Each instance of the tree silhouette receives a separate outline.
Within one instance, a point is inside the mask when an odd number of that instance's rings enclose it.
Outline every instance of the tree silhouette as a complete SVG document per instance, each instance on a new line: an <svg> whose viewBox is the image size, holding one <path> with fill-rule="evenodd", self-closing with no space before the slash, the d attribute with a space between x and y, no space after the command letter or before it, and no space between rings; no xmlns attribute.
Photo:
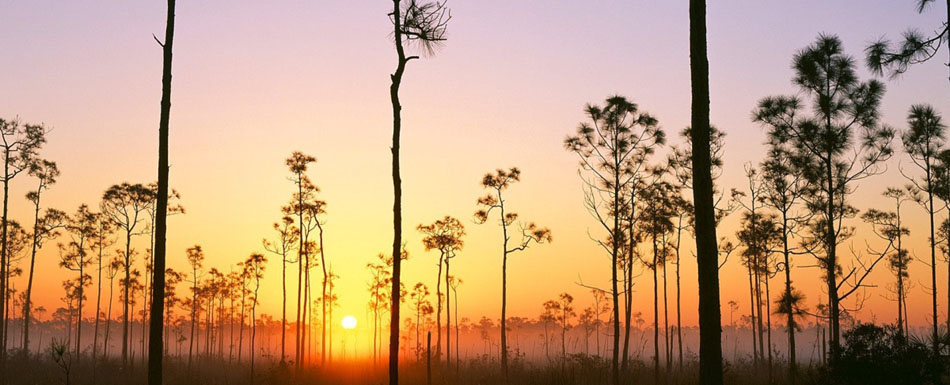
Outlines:
<svg viewBox="0 0 950 385"><path fill-rule="evenodd" d="M497 209L499 213L499 221L502 228L502 292L500 329L501 339L501 359L502 371L506 379L508 374L508 357L506 331L507 291L507 261L510 254L527 249L532 242L538 243L553 242L550 229L541 227L532 222L526 225L520 224L521 239L513 247L509 248L510 236L507 229L518 221L518 214L513 212L506 212L505 201L502 193L512 185L520 180L520 169L513 167L506 171L498 168L494 174L488 173L482 178L482 186L492 192L478 199L477 204L483 208L475 212L475 222L482 224L487 223L490 212Z"/></svg>
<svg viewBox="0 0 950 385"><path fill-rule="evenodd" d="M947 20L930 35L925 35L914 29L904 32L902 42L893 48L890 41L883 37L871 44L865 49L867 66L874 74L883 75L885 71L890 71L892 76L897 76L904 73L910 65L924 62L936 56L942 45L947 44L950 39L950 5L948 6ZM936 0L917 0L916 10L920 15L925 12L929 4Z"/></svg>
<svg viewBox="0 0 950 385"><path fill-rule="evenodd" d="M666 139L655 118L645 112L640 111L638 105L621 96L613 96L606 100L604 107L589 104L584 109L591 122L580 123L576 134L565 139L565 148L577 154L581 160L580 167L590 179L584 179L589 189L585 194L585 202L588 209L608 234L607 242L598 240L598 244L611 252L611 279L614 316L614 342L612 364L612 382L619 385L620 371L619 356L620 328L618 274L617 270L621 263L621 247L625 242L624 229L621 223L621 217L628 206L632 206L638 177L649 155L653 154L655 147L663 144ZM629 213L631 219L634 213Z"/></svg>
<svg viewBox="0 0 950 385"><path fill-rule="evenodd" d="M804 296L794 288L791 276L791 257L793 249L789 241L808 220L806 209L801 214L797 210L801 203L801 195L807 183L799 172L795 171L796 163L790 158L794 155L780 142L769 143L767 159L761 164L762 176L762 193L763 203L778 212L781 231L782 262L780 267L784 272L784 290L778 302L777 312L786 316L786 327L788 335L788 368L790 381L795 383L797 372L796 346L795 333L798 328L795 318L801 315L801 306Z"/></svg>
<svg viewBox="0 0 950 385"><path fill-rule="evenodd" d="M122 269L123 263L121 256L121 250L117 250L116 255L110 260L106 270L106 274L109 281L109 297L107 311L105 330L105 334L103 344L103 358L108 357L109 345L109 338L111 334L111 323L113 319L112 307L113 299L114 279Z"/></svg>
<svg viewBox="0 0 950 385"><path fill-rule="evenodd" d="M192 277L191 281L192 287L191 286L192 297L190 302L191 324L191 328L189 340L189 359L188 364L190 369L195 346L197 321L198 303L198 297L199 291L198 286L200 278L198 270L202 268L204 260L204 254L200 245L194 245L186 250L186 258L191 269Z"/></svg>
<svg viewBox="0 0 950 385"><path fill-rule="evenodd" d="M97 234L97 224L99 220L96 215L90 211L87 205L83 204L78 209L67 221L65 228L70 237L69 243L59 245L61 258L60 266L78 274L75 285L77 305L77 328L75 349L77 360L81 357L82 316L83 302L85 298L85 287L91 284L92 276L86 273L85 268L92 263L92 257L89 252Z"/></svg>
<svg viewBox="0 0 950 385"><path fill-rule="evenodd" d="M253 298L251 302L251 319L250 362L250 380L252 384L255 378L254 373L256 352L255 347L257 324L256 310L259 299L260 280L263 278L263 274L267 263L267 259L263 254L255 253L247 258L243 263L244 268L253 280L254 284Z"/></svg>
<svg viewBox="0 0 950 385"><path fill-rule="evenodd" d="M285 365L286 349L285 351L287 321L286 320L286 297L287 293L286 276L286 269L287 263L295 263L288 259L289 254L298 247L294 244L299 241L299 230L294 225L293 219L288 216L284 216L279 223L274 223L273 226L278 235L277 241L272 242L267 239L263 240L264 248L269 251L281 257L282 275L282 301L281 310L282 314L281 323L281 356L280 361L281 365Z"/></svg>
<svg viewBox="0 0 950 385"><path fill-rule="evenodd" d="M134 235L143 234L138 225L142 222L142 215L153 201L153 192L142 184L132 184L125 182L120 184L112 186L104 193L101 204L101 211L113 221L116 226L124 232L125 244L124 256L123 305L123 336L122 361L124 366L128 360L128 341L130 337L130 316L129 303L132 299L130 291L131 267L132 262L131 257L132 253L131 242Z"/></svg>
<svg viewBox="0 0 950 385"><path fill-rule="evenodd" d="M28 275L27 286L24 296L23 307L23 343L24 353L29 351L29 331L32 320L31 311L33 307L32 300L32 294L33 282L36 268L35 264L37 252L41 249L44 242L59 235L57 230L63 226L67 214L55 209L46 209L44 214L40 216L41 199L43 191L55 182L60 173L54 161L42 160L32 163L29 173L37 179L37 185L36 190L28 192L26 196L34 205L34 219L31 242L30 267Z"/></svg>
<svg viewBox="0 0 950 385"><path fill-rule="evenodd" d="M389 266L391 259L385 257L383 253L377 255L378 262L374 263L369 263L365 266L370 270L371 276L371 280L369 283L370 301L369 305L370 309L373 313L373 361L375 365L377 358L381 344L380 330L382 321L382 315L388 308L388 299L386 295L387 291L386 289L391 282L391 273ZM417 336L417 345L418 343L418 334Z"/></svg>
<svg viewBox="0 0 950 385"><path fill-rule="evenodd" d="M938 311L937 301L938 295L937 285L936 232L934 217L937 210L934 206L935 184L935 169L938 161L937 157L945 143L946 125L942 122L942 118L930 105L913 105L908 115L908 129L901 137L905 150L913 162L923 173L923 178L907 177L912 185L914 190L923 193L916 199L928 214L930 229L930 253L932 308L933 348L937 352L939 338L937 317ZM902 295L902 288L898 295Z"/></svg>
<svg viewBox="0 0 950 385"><path fill-rule="evenodd" d="M155 243L153 251L153 287L152 291L149 327L148 368L148 385L162 385L162 360L164 353L163 344L164 312L166 256L166 222L168 211L169 177L169 162L168 145L171 98L172 66L176 0L167 0L166 28L164 41L159 43L163 50L162 92L159 131L158 180L155 209L158 214L155 220Z"/></svg>
<svg viewBox="0 0 950 385"><path fill-rule="evenodd" d="M301 311L302 299L302 291L305 281L303 274L307 274L306 282L309 283L309 232L312 228L312 218L308 215L310 203L312 199L312 190L315 188L306 174L309 163L316 162L316 158L295 150L285 162L292 175L292 180L297 189L289 205L283 208L284 214L297 216L298 222L298 262L297 304L295 331L295 364L298 370L302 367L302 362L304 351L304 342L301 326L305 319Z"/></svg>
<svg viewBox="0 0 950 385"><path fill-rule="evenodd" d="M402 239L402 221L400 161L401 105L399 93L401 82L408 62L420 56L406 55L405 44L417 44L428 54L432 55L436 46L445 41L447 25L451 15L444 2L419 0L393 0L393 8L389 15L393 28L394 43L397 55L397 67L391 76L390 95L393 117L392 148L392 179L394 191L393 220L394 235L391 254L394 259L392 278L392 286L389 359L389 385L398 385L399 319L399 311L401 279L401 259L394 256L401 255Z"/></svg>
<svg viewBox="0 0 950 385"><path fill-rule="evenodd" d="M11 120L0 119L0 151L2 151L4 168L2 177L3 189L3 208L0 235L0 294L3 298L0 302L0 318L6 326L8 313L6 297L9 290L10 262L10 256L7 249L8 243L8 232L9 186L12 180L22 172L29 171L37 160L37 151L45 143L47 130L43 125L23 124L17 119ZM6 334L7 327L0 327L0 368L4 368L6 364L6 345L8 338ZM6 380L5 370L0 370L0 383L5 384Z"/></svg>
<svg viewBox="0 0 950 385"><path fill-rule="evenodd" d="M883 211L871 208L861 215L862 219L871 224L876 235L887 242L888 246L885 250L890 267L896 278L896 284L895 288L898 308L896 325L900 334L907 335L904 325L903 315L906 308L906 288L905 283L909 277L907 268L910 261L909 251L903 247L902 238L910 235L910 231L902 221L901 210L904 203L912 198L906 189L890 187L881 195L894 200L894 211Z"/></svg>
<svg viewBox="0 0 950 385"><path fill-rule="evenodd" d="M97 288L96 305L94 327L94 336L92 354L95 363L98 358L98 344L102 288L103 279L102 274L104 265L109 263L105 258L105 249L112 246L115 242L110 238L114 231L114 226L111 220L103 214L100 213L96 215L95 232L95 236L91 241L93 242L92 247L93 251L97 251L96 259L97 267Z"/></svg>
<svg viewBox="0 0 950 385"><path fill-rule="evenodd" d="M721 321L719 293L718 261L719 253L716 235L716 215L713 200L712 160L710 153L711 134L709 104L709 67L707 54L706 29L706 0L690 0L689 7L690 29L691 117L691 138L693 182L693 200L695 212L695 229L698 271L700 344L699 361L699 381L706 385L722 385Z"/></svg>
<svg viewBox="0 0 950 385"><path fill-rule="evenodd" d="M416 318L415 327L416 331L415 336L415 343L416 361L420 360L420 355L422 351L421 346L421 341L420 337L422 321L423 317L427 318L433 311L431 304L428 299L430 293L426 285L421 282L419 282L414 285L410 295L411 304L415 310Z"/></svg>
<svg viewBox="0 0 950 385"><path fill-rule="evenodd" d="M440 254L436 290L437 305L436 310L436 328L437 332L436 359L441 360L441 331L442 297L441 284L443 277L441 265L445 264L445 282L446 286L445 300L447 312L446 321L446 362L451 363L451 351L450 334L447 329L451 323L450 315L449 283L448 279L450 265L449 260L455 257L457 253L464 245L462 239L465 234L464 226L458 219L447 216L428 225L420 225L416 227L424 236L422 242L426 251L439 250Z"/></svg>
<svg viewBox="0 0 950 385"><path fill-rule="evenodd" d="M836 247L851 234L850 228L843 226L843 221L856 215L856 210L847 203L847 196L853 192L855 182L879 172L879 165L891 156L890 142L894 134L892 129L878 123L878 107L885 88L879 81L859 82L855 73L854 60L843 53L842 44L836 36L820 35L815 42L795 55L792 66L796 73L793 82L815 102L813 116L803 116L803 101L798 97L782 96L766 98L760 101L753 119L769 127L770 142L789 144L795 151L793 159L800 165L795 169L810 183L803 195L807 206L818 217L811 222L812 244L824 250L824 255L814 254L824 272L828 293L830 348L832 361L840 351L840 292L839 277L841 270ZM856 135L862 136L855 144Z"/></svg>

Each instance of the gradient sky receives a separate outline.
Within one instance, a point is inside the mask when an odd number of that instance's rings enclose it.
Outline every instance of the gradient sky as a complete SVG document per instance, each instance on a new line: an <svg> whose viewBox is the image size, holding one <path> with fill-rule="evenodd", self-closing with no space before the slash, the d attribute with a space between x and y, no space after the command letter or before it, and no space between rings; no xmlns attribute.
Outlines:
<svg viewBox="0 0 950 385"><path fill-rule="evenodd" d="M576 282L607 286L610 260L589 239L588 232L602 237L583 206L576 156L563 150L562 141L584 119L582 107L619 92L656 116L673 139L689 120L688 13L686 1L450 1L449 41L433 57L409 63L403 85L403 133L404 231L411 255L403 279L410 285L421 280L434 287L437 254L423 252L415 226L450 214L467 223L466 247L452 267L465 282L459 290L462 317L499 317L500 271L500 228L471 222L482 174L499 167L520 166L524 179L508 193L510 207L523 218L551 227L556 241L513 256L509 265L509 315L536 317L543 301L567 290L585 307L590 297ZM325 249L339 276L340 316L352 314L365 323L367 263L392 246L391 213L389 75L395 66L386 1L201 1L178 2L171 123L171 186L181 192L188 213L169 220L169 266L184 268L184 249L197 242L205 248L209 265L226 270L260 247L293 189L282 160L297 149L319 158L309 173L329 203ZM0 3L0 116L45 124L53 129L42 155L58 162L63 174L48 194L47 205L73 212L80 203L96 204L107 186L123 181L148 182L155 176L162 51L150 35L164 35L164 2L35 0ZM945 15L941 3L928 14L918 15L911 0L772 1L710 1L709 50L713 123L728 133L722 187L742 187L742 164L762 160L764 130L749 120L756 101L767 95L797 93L791 82L790 57L823 32L840 36L848 53L860 58L863 46L883 35L895 37L909 26L934 29ZM882 108L882 121L902 129L909 105L926 101L948 116L950 104L944 56L913 68L899 79L888 81ZM36 302L51 309L60 306L62 278L52 242L40 255ZM910 163L901 152L890 162L888 174L863 181L853 201L861 210L885 203L877 198L886 186L904 184L894 169ZM929 312L929 269L917 260L909 270L914 284L909 301L911 323L924 323ZM892 321L895 305L883 297L892 275L881 265L861 318ZM724 315L729 300L747 303L746 275L735 259L721 271ZM696 324L695 259L683 261L683 324ZM280 261L272 258L264 283L264 312L279 313ZM23 194L34 184L24 176L13 181L11 207L12 218L28 222L31 212ZM905 213L913 217L911 252L921 259L927 256L923 210L911 204ZM795 269L796 280L812 309L821 295L817 269ZM647 314L652 288L645 276L637 281L635 307ZM946 315L946 265L939 278L941 318ZM720 227L720 235L733 236L735 218ZM813 264L812 258L799 257L797 265ZM863 250L865 238L859 236L854 243Z"/></svg>

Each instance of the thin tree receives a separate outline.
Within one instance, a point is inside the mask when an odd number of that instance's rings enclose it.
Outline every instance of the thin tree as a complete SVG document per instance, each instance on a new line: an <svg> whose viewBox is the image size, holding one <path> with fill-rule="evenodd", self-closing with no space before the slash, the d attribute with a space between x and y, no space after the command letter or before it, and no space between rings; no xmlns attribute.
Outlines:
<svg viewBox="0 0 950 385"><path fill-rule="evenodd" d="M779 267L784 273L784 290L777 304L777 312L786 316L786 327L788 335L788 368L790 382L795 383L797 372L796 346L795 333L799 328L795 319L803 314L801 307L805 296L794 288L791 273L792 266L791 257L793 249L790 240L807 220L807 209L801 214L796 210L801 203L801 194L807 183L800 173L794 171L795 166L791 152L780 143L769 143L769 150L766 161L761 165L763 182L762 198L764 203L778 212L781 231L782 260Z"/></svg>
<svg viewBox="0 0 950 385"><path fill-rule="evenodd" d="M272 242L267 239L263 240L264 248L270 252L281 257L282 277L281 336L281 352L280 365L286 365L286 330L287 326L286 313L286 299L287 293L286 272L288 263L296 263L288 259L289 255L296 249L295 243L298 242L299 230L294 226L294 222L292 218L288 216L284 216L279 224L274 222L273 227L278 234L277 240Z"/></svg>
<svg viewBox="0 0 950 385"><path fill-rule="evenodd" d="M562 362L567 360L566 347L566 333L571 327L571 319L575 317L576 313L573 307L573 297L566 292L559 295L558 304L559 302L559 312L557 318L561 325L561 332Z"/></svg>
<svg viewBox="0 0 950 385"><path fill-rule="evenodd" d="M399 91L407 63L420 57L406 54L405 44L418 44L427 54L434 54L435 47L446 40L446 28L451 15L444 2L420 0L393 0L393 7L389 15L393 28L394 43L397 55L397 67L391 76L390 95L393 117L392 148L392 177L394 198L393 209L393 227L394 235L392 249L393 264L389 356L389 385L398 385L399 322L399 311L401 280L401 258L395 257L401 255L402 239L402 195L400 169L400 159L401 109Z"/></svg>
<svg viewBox="0 0 950 385"><path fill-rule="evenodd" d="M267 262L267 258L262 254L254 253L245 260L243 264L254 283L253 298L251 302L251 321L250 360L250 381L254 383L255 356L257 355L255 347L257 324L256 309L259 302L259 294L260 284Z"/></svg>
<svg viewBox="0 0 950 385"><path fill-rule="evenodd" d="M936 242L936 229L934 217L938 209L935 209L934 199L936 187L935 180L935 168L938 162L938 155L944 145L947 127L942 121L942 117L930 105L912 105L908 117L908 129L901 137L905 151L909 156L914 164L923 172L922 178L914 177L907 177L914 189L922 194L913 194L919 199L916 199L928 215L930 228L930 255L932 307L932 324L933 348L935 352L939 352L938 304Z"/></svg>
<svg viewBox="0 0 950 385"><path fill-rule="evenodd" d="M14 178L21 173L29 170L36 161L38 149L45 143L47 130L43 125L21 124L19 120L8 120L0 119L0 150L3 154L3 197L2 220L0 234L0 297L4 298L0 302L0 325L6 325L8 310L5 298L9 290L10 262L10 256L8 250L8 233L9 185ZM6 384L6 343L8 339L6 332L6 327L0 327L0 384Z"/></svg>
<svg viewBox="0 0 950 385"><path fill-rule="evenodd" d="M449 273L449 259L455 257L457 253L464 245L462 238L465 234L464 226L458 219L447 216L428 225L420 225L416 227L424 236L422 242L426 251L438 250L440 254L439 258L436 291L437 304L436 309L436 328L437 332L436 357L437 363L441 358L441 352L442 326L441 322L443 293L441 284L443 279L442 267L445 263L445 283L446 290L445 297L446 309L450 308L448 277ZM446 321L446 346L447 356L446 361L450 363L450 334L447 330L451 320L447 314Z"/></svg>
<svg viewBox="0 0 950 385"><path fill-rule="evenodd" d="M30 259L30 265L27 282L27 287L24 293L23 308L23 348L25 353L29 351L29 329L32 322L32 292L35 269L36 257L44 242L58 236L58 229L63 226L67 214L55 209L46 209L45 213L40 216L42 192L55 182L60 173L54 161L42 160L33 163L29 173L37 179L36 190L31 191L25 196L34 204L34 219Z"/></svg>
<svg viewBox="0 0 950 385"><path fill-rule="evenodd" d="M298 262L298 275L296 317L295 328L295 365L299 371L302 364L303 344L301 328L302 317L301 308L302 300L303 276L305 265L305 254L308 250L305 233L306 227L304 217L306 213L304 201L307 196L305 192L306 186L310 185L309 180L305 174L310 163L316 162L316 158L295 150L285 162L292 175L291 180L297 189L291 202L283 211L287 214L296 215L298 220Z"/></svg>
<svg viewBox="0 0 950 385"><path fill-rule="evenodd" d="M812 245L823 250L823 255L814 254L824 272L827 288L829 316L829 343L832 363L840 352L840 303L842 286L838 283L842 271L836 247L851 234L850 228L843 226L844 220L856 215L856 210L847 203L847 198L855 189L855 182L880 172L880 164L890 158L892 151L890 144L894 131L878 122L878 109L885 87L878 81L859 82L856 75L854 60L843 52L841 41L836 36L820 35L816 42L796 54L793 60L794 84L815 102L813 116L803 116L804 102L797 96L768 97L760 101L753 119L768 126L771 141L790 145L795 151L794 158L799 165L795 168L809 183L810 188L805 191L804 198L809 208L818 217L811 223ZM861 282L870 270L858 275ZM855 138L859 134L861 140L855 143Z"/></svg>
<svg viewBox="0 0 950 385"><path fill-rule="evenodd" d="M618 268L621 264L621 249L625 242L624 229L621 222L622 213L628 205L632 205L636 179L648 156L652 154L655 148L664 143L665 136L656 119L646 112L640 111L638 105L621 96L614 96L607 99L604 106L587 105L584 110L591 122L584 122L580 124L575 135L565 139L565 148L579 155L581 169L590 176L585 181L589 191L585 192L585 202L588 209L608 234L607 242L597 240L599 244L611 253L611 289L614 313L614 340L612 364L612 383L619 384L621 367L619 361L620 344L619 286ZM632 219L634 213L627 213Z"/></svg>
<svg viewBox="0 0 950 385"><path fill-rule="evenodd" d="M896 47L892 47L890 41L883 37L871 44L865 49L867 66L875 74L882 75L888 70L893 77L904 73L910 65L917 64L928 61L939 53L941 46L947 44L950 39L950 3L947 3L947 19L930 35L925 35L915 29L910 29L903 34L902 40ZM929 4L936 0L916 0L916 9L919 14L924 14Z"/></svg>
<svg viewBox="0 0 950 385"><path fill-rule="evenodd" d="M482 178L482 186L492 192L478 199L477 204L484 208L477 210L474 216L477 223L484 224L489 220L489 214L496 209L499 213L499 220L502 230L502 290L500 330L501 337L500 342L502 371L506 379L508 374L508 354L506 330L507 292L507 261L510 254L527 249L532 242L538 243L553 242L551 231L547 228L538 226L533 222L519 225L521 238L516 244L509 248L510 235L508 229L518 221L518 214L514 212L506 212L505 201L502 193L512 185L520 180L520 169L513 167L506 171L498 168L494 174L488 173Z"/></svg>
<svg viewBox="0 0 950 385"><path fill-rule="evenodd" d="M108 265L105 254L105 249L112 246L115 242L110 238L115 229L111 219L100 213L96 215L95 231L96 233L93 241L93 248L97 253L96 259L97 267L97 290L96 305L94 327L93 353L94 363L98 356L98 344L102 290L102 286L103 278L102 274L104 265Z"/></svg>
<svg viewBox="0 0 950 385"><path fill-rule="evenodd" d="M192 285L191 289L192 297L190 302L191 324L191 328L189 340L189 357L188 364L190 369L195 346L197 319L199 290L198 285L200 280L199 271L203 265L204 259L204 254L200 245L194 245L186 250L186 258L191 269L192 277L190 282Z"/></svg>
<svg viewBox="0 0 950 385"><path fill-rule="evenodd" d="M904 329L904 320L903 315L906 310L906 283L909 278L907 267L910 261L909 251L903 247L903 238L910 235L910 231L902 221L901 209L904 203L912 198L906 189L889 187L882 195L893 200L894 211L884 211L871 208L861 215L862 219L872 225L874 233L889 244L885 250L892 250L887 257L890 267L896 278L895 289L896 299L898 309L897 314L897 327L902 337L907 336L908 331Z"/></svg>
<svg viewBox="0 0 950 385"><path fill-rule="evenodd" d="M120 184L111 186L104 194L101 204L101 211L113 221L116 226L124 232L125 248L123 255L124 259L123 300L123 338L122 359L123 365L127 364L129 351L128 341L130 337L130 316L131 286L130 282L131 278L132 253L131 242L134 235L142 234L141 229L138 225L142 222L142 217L153 199L153 193L149 188L141 184L132 184L124 182Z"/></svg>
<svg viewBox="0 0 950 385"><path fill-rule="evenodd" d="M86 296L85 291L86 286L90 285L92 277L84 270L93 262L90 253L92 244L97 234L97 215L91 212L86 204L82 204L74 214L68 218L65 228L70 237L68 244L59 244L61 257L60 266L77 273L75 292L77 319L75 350L76 357L79 358L81 352L82 318L83 302Z"/></svg>
<svg viewBox="0 0 950 385"><path fill-rule="evenodd" d="M716 227L716 215L713 199L712 161L710 153L711 134L710 124L709 69L706 38L706 0L690 0L689 7L690 29L691 109L691 133L693 184L693 198L695 213L695 228L698 271L700 344L699 361L699 382L705 385L722 385L721 323L718 270L719 266L719 250L717 246Z"/></svg>

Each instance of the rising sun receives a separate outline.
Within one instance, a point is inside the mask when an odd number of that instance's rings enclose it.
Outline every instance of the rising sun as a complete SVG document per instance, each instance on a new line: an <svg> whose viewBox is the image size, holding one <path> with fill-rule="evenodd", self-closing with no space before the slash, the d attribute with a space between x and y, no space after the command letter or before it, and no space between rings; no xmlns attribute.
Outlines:
<svg viewBox="0 0 950 385"><path fill-rule="evenodd" d="M356 327L357 321L355 317L349 315L342 318L342 326L343 328L348 330L353 329Z"/></svg>

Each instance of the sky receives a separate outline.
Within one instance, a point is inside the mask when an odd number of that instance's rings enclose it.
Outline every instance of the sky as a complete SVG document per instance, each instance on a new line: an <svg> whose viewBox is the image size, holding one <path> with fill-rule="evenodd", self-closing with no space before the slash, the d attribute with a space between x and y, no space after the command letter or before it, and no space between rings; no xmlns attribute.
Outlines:
<svg viewBox="0 0 950 385"><path fill-rule="evenodd" d="M654 115L676 144L679 131L688 124L690 101L687 1L472 1L452 0L447 42L431 56L409 63L402 87L403 118L402 161L404 235L412 258L403 266L406 285L421 281L434 290L438 255L423 250L416 226L451 214L466 223L466 247L453 262L453 272L464 281L458 292L462 318L500 317L501 232L499 226L472 222L482 175L497 168L521 167L523 180L507 192L509 207L524 219L552 228L554 244L534 245L509 261L509 315L537 317L544 301L569 291L582 307L590 303L589 291L578 284L607 287L610 273L609 257L589 239L603 236L585 208L576 155L563 149L563 141L584 118L583 107L621 93ZM324 251L339 276L340 318L350 313L365 325L369 275L365 265L392 247L389 75L396 65L386 1L203 1L178 3L174 57L170 144L171 186L180 192L187 214L169 218L168 265L183 270L186 247L200 243L207 256L206 266L227 271L261 246L294 189L283 161L292 151L303 151L319 159L309 170L328 206ZM0 6L0 117L44 124L52 129L41 155L57 162L63 174L43 205L73 212L82 202L95 206L106 188L118 182L148 182L155 179L162 51L151 35L164 36L164 1L5 1ZM749 119L756 102L766 96L799 92L790 82L792 55L824 33L840 36L848 53L861 60L864 46L882 36L896 37L909 27L933 30L945 15L941 3L920 16L910 0L766 1L710 1L708 23L712 123L726 132L725 171L719 182L724 188L742 188L743 164L763 159L765 130ZM913 67L898 79L887 79L881 121L904 130L907 111L913 103L932 103L942 114L950 114L950 97L944 56ZM54 241L39 253L36 303L50 309L61 306L61 281L71 275L58 267ZM860 209L887 208L879 197L886 186L904 185L896 169L912 167L906 155L899 151L884 174L861 182L853 202ZM869 291L860 319L889 321L897 316L884 288L893 278L881 267L870 278L878 287ZM914 285L909 301L911 323L924 324L929 314L929 267L916 259L909 271ZM748 291L744 269L734 260L721 270L723 314L730 299L747 305ZM683 325L696 325L695 259L683 258ZM272 254L262 288L264 313L279 314L280 263ZM924 210L908 204L912 232L909 250L918 258L928 257ZM25 223L31 219L30 203L21 197L34 183L23 175L11 182L11 217ZM817 269L798 268L792 271L812 310L822 295ZM648 314L652 287L645 274L636 282L634 307ZM938 274L941 320L946 316L947 268ZM860 234L854 241L858 250L879 241ZM736 220L726 220L719 233L733 238ZM812 265L811 257L797 257L796 265ZM138 238L135 247L146 248L147 237ZM851 222L867 235L867 228L856 219ZM860 78L871 77L861 64Z"/></svg>

